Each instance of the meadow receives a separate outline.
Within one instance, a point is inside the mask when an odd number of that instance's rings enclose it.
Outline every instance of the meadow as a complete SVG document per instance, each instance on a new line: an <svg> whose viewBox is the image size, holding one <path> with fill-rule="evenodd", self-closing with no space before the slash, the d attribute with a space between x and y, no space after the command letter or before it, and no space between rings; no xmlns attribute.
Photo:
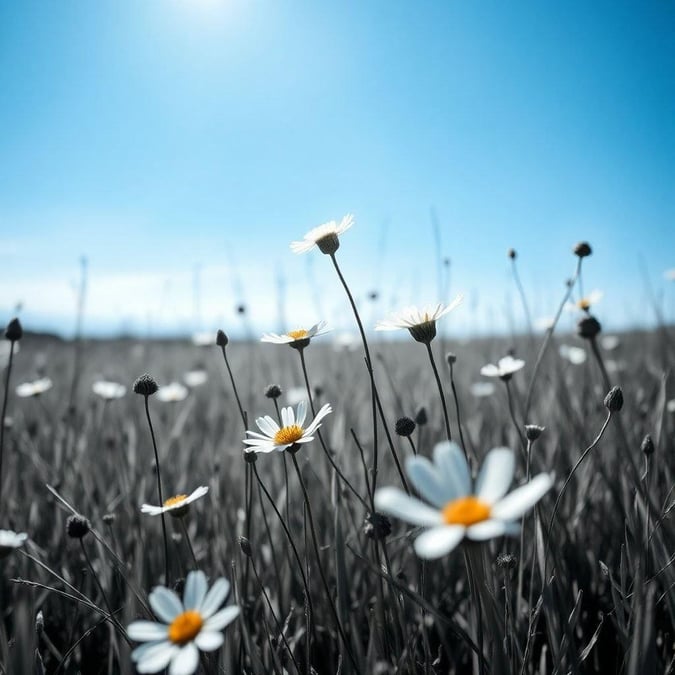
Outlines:
<svg viewBox="0 0 675 675"><path fill-rule="evenodd" d="M202 570L210 589L221 576L230 581L228 625L209 646L198 640L202 622L188 612L174 654L194 638L200 646L196 672L264 674L517 673L670 673L675 665L675 479L675 389L670 372L675 334L671 327L607 336L589 320L610 307L577 307L581 335L554 331L471 340L452 339L452 314L438 318L438 334L402 331L392 340L369 330L367 353L354 324L355 341L336 343L331 335L293 334L282 344L228 340L225 333L200 346L188 340L64 340L26 333L2 372L7 402L1 473L0 528L28 534L27 540L0 549L0 671L4 673L134 673L131 652L141 644L128 631L133 622L161 619L147 595L163 584L183 594L190 571ZM516 477L500 494L545 476L551 484L529 509L490 536L471 539L470 530L444 555L419 556L415 544L423 529L376 507L390 487L416 494L425 481L412 471L432 471L449 436L465 454L474 477L492 448L510 448ZM286 451L244 453L247 431L266 432L254 420L267 415L287 429L294 425L280 410L306 400L314 412L331 405L311 443L288 431ZM523 367L481 376L481 368L508 355L525 362ZM158 516L140 510L143 504L159 506L158 467L164 504L175 507ZM17 385L48 377L52 384L40 393L17 390ZM203 578L192 575L189 592L204 598ZM191 665L172 657L171 673L192 672ZM184 497L202 485L209 489L189 503ZM572 283L561 302L578 297L579 289ZM125 390L97 386L101 381L122 384ZM428 332L434 318L417 322Z"/></svg>

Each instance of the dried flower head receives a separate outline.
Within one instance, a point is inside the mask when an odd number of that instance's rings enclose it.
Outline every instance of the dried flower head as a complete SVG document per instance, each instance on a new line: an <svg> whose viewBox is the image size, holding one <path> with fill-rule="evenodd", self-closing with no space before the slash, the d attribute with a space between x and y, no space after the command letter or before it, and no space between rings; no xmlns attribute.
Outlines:
<svg viewBox="0 0 675 675"><path fill-rule="evenodd" d="M154 378L150 374L146 373L136 379L133 384L133 391L138 394L147 397L152 395L158 391L158 385Z"/></svg>
<svg viewBox="0 0 675 675"><path fill-rule="evenodd" d="M592 251L590 246L587 242L583 241L575 245L573 250L574 254L581 258L586 257L591 255Z"/></svg>
<svg viewBox="0 0 675 675"><path fill-rule="evenodd" d="M66 530L69 537L77 539L81 539L88 534L91 528L90 522L86 517L76 514L69 517L66 522Z"/></svg>
<svg viewBox="0 0 675 675"><path fill-rule="evenodd" d="M18 318L14 318L9 321L5 330L5 338L11 342L15 342L21 339L23 335L23 331L22 326Z"/></svg>
<svg viewBox="0 0 675 675"><path fill-rule="evenodd" d="M578 335L585 339L593 339L601 332L601 325L595 317L589 315L579 320L577 326Z"/></svg>
<svg viewBox="0 0 675 675"><path fill-rule="evenodd" d="M406 437L410 437L413 433L416 427L415 421L408 417L405 416L398 419L395 424L395 431L399 436Z"/></svg>
<svg viewBox="0 0 675 675"><path fill-rule="evenodd" d="M271 384L266 387L264 394L267 398L275 400L281 396L283 392L281 388L278 384Z"/></svg>
<svg viewBox="0 0 675 675"><path fill-rule="evenodd" d="M614 386L607 394L604 400L604 404L607 409L611 412L617 412L622 409L624 400L622 391L619 386Z"/></svg>

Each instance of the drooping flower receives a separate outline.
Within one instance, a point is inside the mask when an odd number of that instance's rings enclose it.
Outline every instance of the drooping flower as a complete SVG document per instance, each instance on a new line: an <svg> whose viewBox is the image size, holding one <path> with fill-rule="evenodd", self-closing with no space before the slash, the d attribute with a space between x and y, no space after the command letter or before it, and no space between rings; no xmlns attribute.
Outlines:
<svg viewBox="0 0 675 675"><path fill-rule="evenodd" d="M184 400L188 394L188 389L183 385L178 382L173 382L167 385L160 387L157 393L157 397L160 401L167 402L178 402Z"/></svg>
<svg viewBox="0 0 675 675"><path fill-rule="evenodd" d="M230 605L218 611L229 594L231 584L224 577L218 578L209 591L206 578L202 571L196 570L187 575L182 602L174 591L162 586L155 587L148 597L150 606L161 622L145 621L134 621L127 628L128 636L133 640L146 643L133 650L131 656L139 673L155 673L169 667L169 675L191 675L199 668L199 650L209 652L219 649L225 639L221 631L237 617L240 611L238 606Z"/></svg>
<svg viewBox="0 0 675 675"><path fill-rule="evenodd" d="M307 412L307 403L304 399L297 405L297 414L290 406L281 409L282 427L270 416L256 418L256 424L262 433L247 430L248 438L242 441L250 447L245 451L268 453L275 450L280 451L288 449L296 449L298 445L308 443L314 439L313 435L321 425L321 421L333 411L329 403L324 404L310 424L306 427L303 427Z"/></svg>
<svg viewBox="0 0 675 675"><path fill-rule="evenodd" d="M53 384L51 379L47 377L30 382L23 383L17 386L16 391L17 396L24 398L27 397L32 397L40 395L52 388Z"/></svg>
<svg viewBox="0 0 675 675"><path fill-rule="evenodd" d="M117 382L104 380L99 380L92 385L93 392L104 400L112 400L120 398L124 396L127 390L125 386Z"/></svg>
<svg viewBox="0 0 675 675"><path fill-rule="evenodd" d="M27 533L23 532L19 533L9 530L0 529L0 559L6 557L13 551L23 546L28 537Z"/></svg>
<svg viewBox="0 0 675 675"><path fill-rule="evenodd" d="M498 377L503 380L507 380L511 378L513 374L524 367L525 361L520 359L516 359L509 355L499 360L497 364L488 364L482 367L480 371L481 375L489 377Z"/></svg>
<svg viewBox="0 0 675 675"><path fill-rule="evenodd" d="M386 331L407 329L416 341L428 344L436 337L436 321L460 305L463 300L463 295L459 294L452 302L447 305L439 303L433 307L429 306L421 308L413 306L407 307L392 315L389 319L378 322L374 328L378 331Z"/></svg>
<svg viewBox="0 0 675 675"><path fill-rule="evenodd" d="M333 220L312 229L305 235L302 241L295 241L290 244L292 251L299 254L310 251L316 244L323 254L332 255L339 247L339 236L351 227L354 222L354 216L347 213L339 223Z"/></svg>
<svg viewBox="0 0 675 675"><path fill-rule="evenodd" d="M375 506L377 510L412 524L429 528L415 539L414 548L419 557L429 559L438 558L452 551L464 538L479 541L505 535L513 535L519 532L518 519L538 501L553 486L553 478L545 472L507 494L514 475L515 459L513 451L508 448L495 448L486 455L476 482L473 487L469 468L463 453L456 443L446 441L434 447L433 462L419 455L406 459L406 472L413 486L429 504L409 495L397 488L389 487L378 489L375 494Z"/></svg>
<svg viewBox="0 0 675 675"><path fill-rule="evenodd" d="M190 495L179 494L164 501L163 506L157 506L148 504L144 504L140 507L142 512L153 516L168 512L171 516L182 517L187 513L190 504L208 493L209 488L206 486L200 486L193 491Z"/></svg>
<svg viewBox="0 0 675 675"><path fill-rule="evenodd" d="M308 329L301 328L289 331L283 334L269 333L262 334L261 342L280 344L287 344L292 347L298 349L302 349L308 345L313 337L327 333L330 329L326 328L326 321L320 321Z"/></svg>

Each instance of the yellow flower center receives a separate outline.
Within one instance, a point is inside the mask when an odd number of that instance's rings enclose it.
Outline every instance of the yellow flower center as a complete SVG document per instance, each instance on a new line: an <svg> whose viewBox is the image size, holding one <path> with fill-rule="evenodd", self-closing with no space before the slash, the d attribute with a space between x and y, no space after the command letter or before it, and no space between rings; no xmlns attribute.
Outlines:
<svg viewBox="0 0 675 675"><path fill-rule="evenodd" d="M589 300L586 298L581 298L577 303L577 307L578 305L579 309L586 310L590 309L591 304Z"/></svg>
<svg viewBox="0 0 675 675"><path fill-rule="evenodd" d="M164 507L170 507L179 504L187 499L187 495L183 494L179 494L168 499L164 502Z"/></svg>
<svg viewBox="0 0 675 675"><path fill-rule="evenodd" d="M474 496L467 496L449 502L442 508L442 514L444 522L449 525L460 525L469 526L487 520L490 516L490 506Z"/></svg>
<svg viewBox="0 0 675 675"><path fill-rule="evenodd" d="M296 330L288 331L287 335L295 340L305 339L309 337L308 331L304 329L300 329Z"/></svg>
<svg viewBox="0 0 675 675"><path fill-rule="evenodd" d="M282 445L292 444L302 438L304 432L303 428L295 424L294 425L283 427L276 432L273 439L275 444Z"/></svg>
<svg viewBox="0 0 675 675"><path fill-rule="evenodd" d="M171 642L180 645L185 645L196 637L202 628L204 622L199 612L192 610L187 610L177 616L169 626L168 634Z"/></svg>

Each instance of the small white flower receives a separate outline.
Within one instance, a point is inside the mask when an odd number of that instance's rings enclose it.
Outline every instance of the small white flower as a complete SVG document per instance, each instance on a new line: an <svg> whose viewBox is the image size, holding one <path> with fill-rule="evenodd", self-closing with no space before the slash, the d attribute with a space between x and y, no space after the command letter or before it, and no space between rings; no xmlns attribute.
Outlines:
<svg viewBox="0 0 675 675"><path fill-rule="evenodd" d="M387 331L407 329L415 340L429 344L436 334L436 321L460 305L463 300L463 295L458 294L452 302L447 305L439 303L433 307L429 306L421 308L413 306L407 307L392 315L389 319L378 322L374 329L378 331Z"/></svg>
<svg viewBox="0 0 675 675"><path fill-rule="evenodd" d="M595 289L574 303L568 302L565 306L566 311L573 312L580 310L587 312L603 298L604 292L598 289Z"/></svg>
<svg viewBox="0 0 675 675"><path fill-rule="evenodd" d="M200 386L206 383L208 379L208 374L206 370L202 369L196 369L187 372L184 374L183 379L186 385L193 388Z"/></svg>
<svg viewBox="0 0 675 675"><path fill-rule="evenodd" d="M291 346L306 347L312 338L324 334L330 330L326 325L326 321L321 321L306 330L302 328L289 331L285 334L267 333L262 335L261 342L280 344L287 344Z"/></svg>
<svg viewBox="0 0 675 675"><path fill-rule="evenodd" d="M193 334L192 339L193 344L197 346L210 346L215 345L215 334L209 331L201 331Z"/></svg>
<svg viewBox="0 0 675 675"><path fill-rule="evenodd" d="M169 667L169 675L192 675L199 667L199 650L207 652L217 650L224 641L222 630L239 615L239 606L232 605L218 611L229 594L230 584L224 577L218 578L209 591L204 572L192 571L187 575L182 602L174 591L162 586L155 587L148 597L150 605L161 622L145 621L134 621L127 628L128 636L133 640L146 643L133 650L131 656L139 673L155 673Z"/></svg>
<svg viewBox="0 0 675 675"><path fill-rule="evenodd" d="M560 356L575 365L583 364L587 359L587 353L583 348L562 344L559 348L559 352Z"/></svg>
<svg viewBox="0 0 675 675"><path fill-rule="evenodd" d="M268 453L275 450L282 451L295 445L308 443L315 439L313 435L321 425L322 419L332 412L331 404L324 404L310 424L305 429L303 426L307 412L307 403L304 399L298 405L296 415L292 407L281 408L282 427L270 416L256 418L256 423L262 434L247 430L248 438L242 441L250 447L245 451Z"/></svg>
<svg viewBox="0 0 675 675"><path fill-rule="evenodd" d="M120 398L124 396L127 390L125 386L119 383L111 381L101 380L94 383L92 387L93 392L104 400L112 400Z"/></svg>
<svg viewBox="0 0 675 675"><path fill-rule="evenodd" d="M45 377L31 382L22 383L16 387L16 395L23 398L26 397L32 397L40 395L52 388L53 384L50 378Z"/></svg>
<svg viewBox="0 0 675 675"><path fill-rule="evenodd" d="M177 382L173 382L168 385L163 386L159 388L156 395L159 400L165 402L178 402L184 400L188 394L188 389L183 385Z"/></svg>
<svg viewBox="0 0 675 675"><path fill-rule="evenodd" d="M13 551L23 546L23 545L28 538L27 534L23 532L19 533L9 530L0 529L0 559L8 556Z"/></svg>
<svg viewBox="0 0 675 675"><path fill-rule="evenodd" d="M615 335L605 335L600 337L600 341L602 348L608 351L614 350L620 346L620 338Z"/></svg>
<svg viewBox="0 0 675 675"><path fill-rule="evenodd" d="M497 365L493 364L488 364L482 367L480 371L481 375L489 377L498 377L504 380L510 379L513 374L523 368L526 362L520 359L516 359L509 355L499 360Z"/></svg>
<svg viewBox="0 0 675 675"><path fill-rule="evenodd" d="M486 382L476 382L471 384L470 387L471 394L475 397L487 397L492 395L495 391L495 385L491 382Z"/></svg>
<svg viewBox="0 0 675 675"><path fill-rule="evenodd" d="M550 474L540 474L524 485L507 494L515 470L515 455L509 448L495 448L486 454L473 489L469 467L462 451L456 443L446 441L435 446L433 463L423 456L409 457L406 461L406 472L416 490L431 506L397 488L388 487L377 490L375 494L375 506L377 510L415 525L431 528L416 537L414 548L419 557L429 559L441 557L454 549L465 536L475 542L505 535L513 535L519 532L518 519L536 503L554 484Z"/></svg>
<svg viewBox="0 0 675 675"><path fill-rule="evenodd" d="M193 491L190 495L180 494L165 500L163 506L159 506L144 504L140 507L142 512L153 516L168 512L172 515L179 516L185 515L190 504L208 493L209 488L206 486L200 486Z"/></svg>
<svg viewBox="0 0 675 675"><path fill-rule="evenodd" d="M352 226L354 222L354 215L348 214L340 221L339 225L336 221L330 221L312 229L305 235L302 241L295 241L290 244L292 251L299 254L307 252L317 245L323 253L331 254L335 252L339 246L339 241L338 236L342 234Z"/></svg>

